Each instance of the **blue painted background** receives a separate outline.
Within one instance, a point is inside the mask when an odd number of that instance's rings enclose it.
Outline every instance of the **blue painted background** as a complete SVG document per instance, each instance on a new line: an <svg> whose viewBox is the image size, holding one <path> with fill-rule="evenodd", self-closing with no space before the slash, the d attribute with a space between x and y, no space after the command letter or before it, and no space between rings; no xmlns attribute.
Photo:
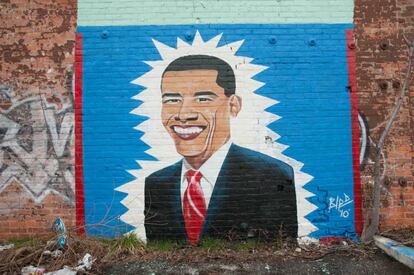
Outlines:
<svg viewBox="0 0 414 275"><path fill-rule="evenodd" d="M349 205L350 210L348 218L341 218L336 210L328 211L328 198L346 194L353 199L353 179L351 133L350 95L346 88L348 84L346 57L346 38L345 31L353 26L346 24L319 24L293 25L207 25L98 27L77 27L83 35L83 114L84 174L86 223L90 225L103 224L107 226L88 226L87 233L104 236L115 236L129 229L118 217L127 210L119 203L126 195L113 189L132 180L126 169L138 169L135 159L153 159L144 153L149 147L140 140L142 134L132 128L145 119L128 113L141 103L130 98L143 89L129 82L151 69L143 61L161 59L150 38L175 47L177 36L184 40L186 34L199 31L205 41L222 32L221 45L243 39L244 43L236 55L255 58L254 63L270 67L254 78L267 84L256 92L281 102L268 110L283 117L269 127L282 136L277 142L291 146L283 153L305 164L303 170L315 178L304 187L315 195L309 200L319 207L306 217L320 229L312 233L312 237L331 236L355 237L353 204ZM275 45L268 42L273 38L277 39ZM317 42L313 47L309 45L310 40Z"/></svg>

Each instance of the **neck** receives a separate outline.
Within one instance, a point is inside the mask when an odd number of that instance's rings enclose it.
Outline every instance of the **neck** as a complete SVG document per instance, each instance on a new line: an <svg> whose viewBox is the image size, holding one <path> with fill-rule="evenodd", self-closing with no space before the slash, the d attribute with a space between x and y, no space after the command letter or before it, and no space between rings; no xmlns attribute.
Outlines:
<svg viewBox="0 0 414 275"><path fill-rule="evenodd" d="M185 158L189 165L190 163L191 167L197 170L204 164L206 160L204 159L202 159L197 156L198 157L187 157Z"/></svg>

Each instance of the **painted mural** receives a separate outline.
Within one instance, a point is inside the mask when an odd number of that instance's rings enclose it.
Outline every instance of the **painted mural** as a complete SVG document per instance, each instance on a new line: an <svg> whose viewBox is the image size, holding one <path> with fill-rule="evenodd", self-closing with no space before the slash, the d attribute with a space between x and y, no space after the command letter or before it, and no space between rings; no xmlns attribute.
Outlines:
<svg viewBox="0 0 414 275"><path fill-rule="evenodd" d="M157 41L153 41L164 60L152 62L150 72L132 82L148 88L138 95L144 103L133 112L139 115L145 113L151 118L138 127L149 134L153 133L148 144L157 150L152 155L159 160L159 164L150 164L147 174L137 177L145 179L145 183L133 182L132 186L138 184L145 187L145 232L148 239L159 239L174 236L196 242L200 235L207 237L232 235L232 238L257 234L269 237L276 234L283 226L293 237L297 237L297 217L294 166L297 173L298 188L310 180L310 176L300 172L300 163L281 154L280 144L266 144L266 137L277 135L265 126L277 119L263 110L276 103L253 92L264 84L251 78L267 68L250 62L251 58L235 55L243 40L217 47L222 35L216 36L205 42L197 30L192 45L178 39L177 48L169 47ZM159 133L167 133L168 137L162 137ZM166 166L160 170L158 165Z"/></svg>
<svg viewBox="0 0 414 275"><path fill-rule="evenodd" d="M252 239L270 240L281 236L302 240L316 239L329 236L357 238L354 168L353 148L358 148L359 136L353 135L350 86L352 81L348 44L351 24L217 24L182 25L178 24L90 26L81 24L78 28L76 78L77 124L77 204L78 224L85 224L88 234L111 236L132 232L144 240L176 240L196 244L205 238Z"/></svg>

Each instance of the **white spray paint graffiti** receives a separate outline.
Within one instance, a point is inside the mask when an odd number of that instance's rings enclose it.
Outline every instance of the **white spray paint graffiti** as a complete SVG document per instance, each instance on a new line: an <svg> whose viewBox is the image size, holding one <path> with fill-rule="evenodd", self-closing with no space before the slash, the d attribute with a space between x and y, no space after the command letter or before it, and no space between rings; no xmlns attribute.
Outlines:
<svg viewBox="0 0 414 275"><path fill-rule="evenodd" d="M364 170L366 164L373 165L374 161L370 157L369 147L372 146L375 148L376 144L370 136L370 132L374 132L385 123L381 123L375 127L370 129L365 117L362 113L358 113L358 120L360 131L360 160L361 170ZM381 152L382 162L383 162L382 177L386 177L387 165L387 160L385 156L384 152ZM387 197L393 198L394 197L389 191L387 187L383 183L380 188L383 193L387 195ZM371 179L368 183L369 183L372 187L374 183Z"/></svg>
<svg viewBox="0 0 414 275"><path fill-rule="evenodd" d="M361 166L364 160L365 160L367 148L368 141L367 126L362 116L358 112L358 121L360 129L360 155L359 157L360 163Z"/></svg>
<svg viewBox="0 0 414 275"><path fill-rule="evenodd" d="M350 212L351 208L347 208L345 207L353 202L353 201L348 195L344 193L342 199L340 196L332 197L329 198L329 206L328 210L330 213L332 208L333 209L337 210L340 215L340 217L345 218L349 217Z"/></svg>
<svg viewBox="0 0 414 275"><path fill-rule="evenodd" d="M10 99L8 108L4 110L0 109L0 193L12 182L18 182L31 196L37 202L42 201L50 193L59 194L69 202L74 204L74 189L73 154L71 150L74 138L74 116L72 104L67 104L58 110L54 104L49 104L43 96L36 96L15 102L10 94L10 88L0 87L1 97Z"/></svg>

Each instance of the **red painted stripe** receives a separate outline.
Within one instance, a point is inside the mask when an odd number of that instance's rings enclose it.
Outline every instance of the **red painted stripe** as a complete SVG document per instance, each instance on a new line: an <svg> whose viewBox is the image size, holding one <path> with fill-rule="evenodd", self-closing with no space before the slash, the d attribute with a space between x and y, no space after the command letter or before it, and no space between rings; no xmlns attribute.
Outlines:
<svg viewBox="0 0 414 275"><path fill-rule="evenodd" d="M359 146L360 132L358 120L358 102L356 80L356 53L355 48L354 35L352 30L346 30L347 54L348 74L350 90L351 110L352 134L352 151L353 161L354 183L354 196L355 218L355 229L358 234L361 235L363 226L362 217L361 183L360 166L360 160L359 158L360 150Z"/></svg>
<svg viewBox="0 0 414 275"><path fill-rule="evenodd" d="M83 59L82 52L82 33L76 33L75 54L75 122L75 181L76 209L76 223L77 233L83 235L85 234L85 208L84 204L85 198L84 193L83 170L83 155L82 132L82 63Z"/></svg>

